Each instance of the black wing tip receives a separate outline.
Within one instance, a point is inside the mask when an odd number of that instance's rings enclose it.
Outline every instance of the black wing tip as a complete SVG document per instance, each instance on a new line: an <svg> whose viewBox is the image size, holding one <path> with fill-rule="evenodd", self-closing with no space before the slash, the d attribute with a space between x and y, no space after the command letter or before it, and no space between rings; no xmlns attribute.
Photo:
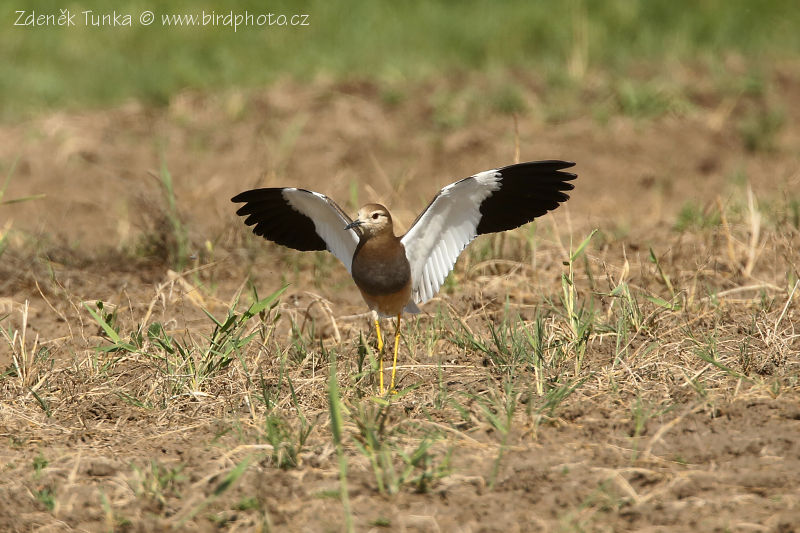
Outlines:
<svg viewBox="0 0 800 533"><path fill-rule="evenodd" d="M477 234L492 233L516 228L556 209L571 198L567 191L572 191L575 187L571 181L577 179L577 174L562 170L575 166L575 162L558 160L546 160L521 163L497 169L503 180L503 185L481 202L480 211L482 216L477 227Z"/></svg>
<svg viewBox="0 0 800 533"><path fill-rule="evenodd" d="M235 212L239 216L244 217L244 225L251 227L254 234L265 239L286 247L301 251L327 250L327 245L323 238L316 233L313 220L307 215L295 209L283 194L287 187L263 188L244 191L231 198L232 203L242 203Z"/></svg>
<svg viewBox="0 0 800 533"><path fill-rule="evenodd" d="M505 170L533 167L545 171L559 171L576 166L576 163L572 161L560 160L539 160L535 161L521 162L499 168L498 171L502 173ZM571 173L563 173L566 174L573 174Z"/></svg>
<svg viewBox="0 0 800 533"><path fill-rule="evenodd" d="M558 166L561 168L569 168L577 164L573 161L564 160L556 159L552 159L548 160L543 160L525 161L509 165L505 168L520 165L530 165L553 166Z"/></svg>
<svg viewBox="0 0 800 533"><path fill-rule="evenodd" d="M239 203L252 201L262 199L266 196L282 192L286 188L282 188L261 188L244 191L231 198L231 202L235 203Z"/></svg>
<svg viewBox="0 0 800 533"><path fill-rule="evenodd" d="M508 165L497 170L501 176L506 175L509 177L517 176L524 177L522 176L531 177L536 176L541 180L551 180L556 179L560 182L571 181L577 179L577 174L572 172L567 172L563 170L576 166L576 162L560 160L542 160L540 161L531 161Z"/></svg>
<svg viewBox="0 0 800 533"><path fill-rule="evenodd" d="M231 202L236 203L247 202L266 199L265 198L283 193L286 189L294 190L310 194L320 194L307 189L287 187L273 187L269 188L261 188L244 191L231 198Z"/></svg>
<svg viewBox="0 0 800 533"><path fill-rule="evenodd" d="M254 195L258 193L262 189L254 189L241 192L231 198L231 202L236 203L248 202L252 199Z"/></svg>
<svg viewBox="0 0 800 533"><path fill-rule="evenodd" d="M576 163L572 161L562 160L544 160L540 161L533 161L529 163L534 164L538 164L556 167L558 167L557 170L565 169L572 167L576 165Z"/></svg>

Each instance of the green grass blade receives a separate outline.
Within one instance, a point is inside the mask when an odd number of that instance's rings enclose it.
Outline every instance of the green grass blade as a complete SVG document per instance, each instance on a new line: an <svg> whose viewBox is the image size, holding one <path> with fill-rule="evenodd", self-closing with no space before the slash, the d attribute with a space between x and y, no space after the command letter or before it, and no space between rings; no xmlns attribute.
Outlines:
<svg viewBox="0 0 800 533"><path fill-rule="evenodd" d="M249 456L244 459L233 469L227 474L214 490L213 495L215 496L219 496L229 489L244 473L249 466L253 456Z"/></svg>
<svg viewBox="0 0 800 533"><path fill-rule="evenodd" d="M211 494L195 507L185 516L178 522L178 528L182 527L187 521L192 520L195 516L209 505L221 495L233 486L237 480L241 477L249 466L253 458L252 456L248 456L237 464L231 471L227 473Z"/></svg>
<svg viewBox="0 0 800 533"><path fill-rule="evenodd" d="M346 523L346 528L349 533L354 531L354 527L347 483L347 462L344 453L342 442L343 432L342 434L343 422L341 404L341 400L339 394L338 381L336 367L336 357L335 353L331 352L330 367L330 373L328 391L328 397L331 420L331 430L339 461L340 493L340 498L344 508Z"/></svg>
<svg viewBox="0 0 800 533"><path fill-rule="evenodd" d="M254 316L258 314L269 307L285 292L289 285L285 284L284 286L263 299L260 300L252 304L245 314L249 317Z"/></svg>
<svg viewBox="0 0 800 533"><path fill-rule="evenodd" d="M575 262L577 258L581 255L586 247L589 243L593 236L597 233L598 229L594 229L581 243L573 253L570 258L570 262Z"/></svg>
<svg viewBox="0 0 800 533"><path fill-rule="evenodd" d="M10 200L0 201L0 205L8 205L25 202L33 200L45 198L47 194L36 194L27 196L16 198Z"/></svg>
<svg viewBox="0 0 800 533"><path fill-rule="evenodd" d="M84 306L93 318L101 327L109 338L117 345L122 345L126 344L122 340L118 333L103 318L95 311L90 308L87 303L83 303Z"/></svg>

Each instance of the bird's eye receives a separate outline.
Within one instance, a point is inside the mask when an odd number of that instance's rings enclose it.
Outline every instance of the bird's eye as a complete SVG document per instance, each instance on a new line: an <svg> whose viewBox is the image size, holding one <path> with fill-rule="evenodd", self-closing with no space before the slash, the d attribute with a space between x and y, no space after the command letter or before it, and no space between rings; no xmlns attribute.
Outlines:
<svg viewBox="0 0 800 533"><path fill-rule="evenodd" d="M379 215L377 212L372 214L372 218L373 220L377 220L379 216Z"/></svg>

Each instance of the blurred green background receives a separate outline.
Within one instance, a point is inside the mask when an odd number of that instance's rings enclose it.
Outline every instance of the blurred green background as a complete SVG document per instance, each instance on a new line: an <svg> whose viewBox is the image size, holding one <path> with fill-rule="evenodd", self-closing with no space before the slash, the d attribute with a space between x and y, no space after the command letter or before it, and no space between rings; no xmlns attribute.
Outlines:
<svg viewBox="0 0 800 533"><path fill-rule="evenodd" d="M567 77L578 80L589 71L624 76L646 62L651 70L668 71L677 63L715 69L732 54L756 73L782 58L796 57L800 49L800 7L795 0L738 0L476 1L334 2L327 0L257 2L139 1L102 2L96 0L15 2L3 1L0 74L0 118L11 121L54 108L102 107L133 97L154 105L165 104L175 92L187 88L209 89L259 86L285 76L307 79L323 76L338 79L355 77L394 82L473 71L489 72L523 70L550 82ZM244 13L307 14L309 26L303 27L210 27L163 27L160 16L170 14L199 14L203 11ZM16 27L17 10L57 16L62 8L75 14L76 27ZM85 27L83 12L132 14L133 27ZM139 25L138 17L144 10L154 11L157 20L150 26Z"/></svg>

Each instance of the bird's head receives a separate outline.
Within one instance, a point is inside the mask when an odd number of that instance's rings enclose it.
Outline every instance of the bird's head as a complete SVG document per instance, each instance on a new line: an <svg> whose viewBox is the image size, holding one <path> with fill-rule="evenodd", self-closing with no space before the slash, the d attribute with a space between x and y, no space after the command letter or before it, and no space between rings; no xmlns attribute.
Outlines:
<svg viewBox="0 0 800 533"><path fill-rule="evenodd" d="M393 226L391 216L387 208L379 204L366 204L358 211L356 219L344 228L349 229L358 226L366 237L372 237L387 231L393 234Z"/></svg>

